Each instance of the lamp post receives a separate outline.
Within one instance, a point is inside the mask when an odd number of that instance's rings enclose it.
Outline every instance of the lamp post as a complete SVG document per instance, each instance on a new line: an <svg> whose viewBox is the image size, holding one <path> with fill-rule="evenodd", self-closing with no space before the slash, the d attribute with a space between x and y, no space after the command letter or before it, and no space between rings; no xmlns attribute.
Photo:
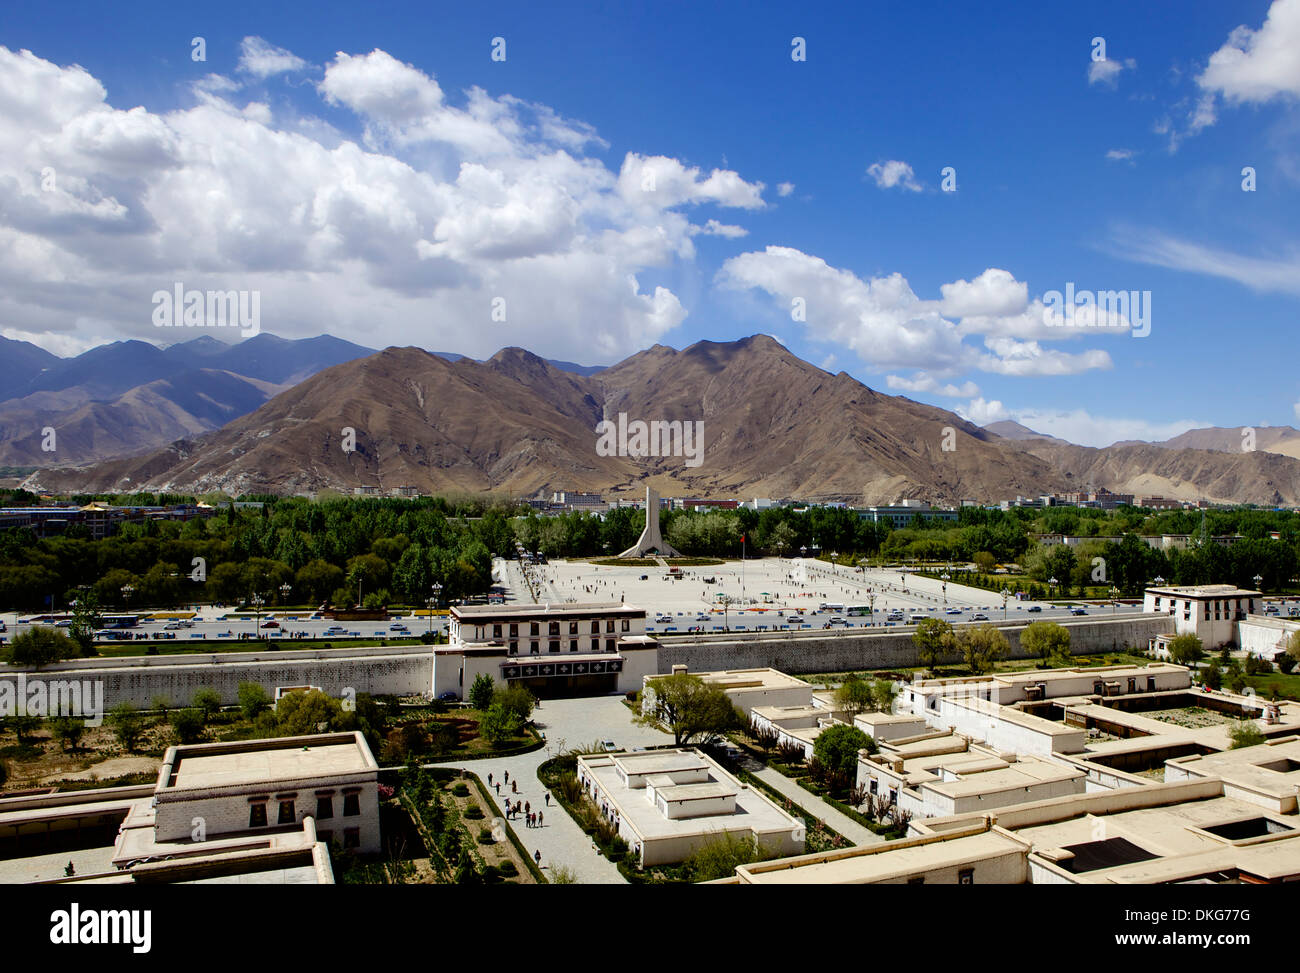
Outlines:
<svg viewBox="0 0 1300 973"><path fill-rule="evenodd" d="M946 570L941 576L942 583L941 587L942 589L943 605L946 609L946 587L947 583L950 578L950 575Z"/></svg>
<svg viewBox="0 0 1300 973"><path fill-rule="evenodd" d="M1050 578L1048 583L1053 591L1052 597L1056 596L1055 595L1055 590L1058 584L1058 579L1054 576Z"/></svg>
<svg viewBox="0 0 1300 973"><path fill-rule="evenodd" d="M292 585L287 582L278 587L281 595L281 604L283 605L287 603L289 593L292 591Z"/></svg>
<svg viewBox="0 0 1300 973"><path fill-rule="evenodd" d="M444 587L439 583L434 583L431 587L432 596L429 600L428 631L431 635L432 629L433 608L440 604L440 596Z"/></svg>
<svg viewBox="0 0 1300 973"><path fill-rule="evenodd" d="M255 628L254 635L255 639L260 638L260 611L262 606L265 602L264 598L258 593L254 593L250 599L255 609Z"/></svg>
<svg viewBox="0 0 1300 973"><path fill-rule="evenodd" d="M1007 615L1007 602L1011 594L1010 590L1004 587L1000 593L1003 602L1004 616L1004 622L1006 621Z"/></svg>
<svg viewBox="0 0 1300 973"><path fill-rule="evenodd" d="M122 586L120 590L123 597L124 604L128 610L130 598L136 589L130 583Z"/></svg>
<svg viewBox="0 0 1300 973"><path fill-rule="evenodd" d="M868 597L871 620L870 624L874 627L874 604L876 596L873 590Z"/></svg>
<svg viewBox="0 0 1300 973"><path fill-rule="evenodd" d="M1113 584L1109 590L1109 594L1111 599L1113 613L1113 617L1117 613L1118 597L1120 593L1118 588Z"/></svg>

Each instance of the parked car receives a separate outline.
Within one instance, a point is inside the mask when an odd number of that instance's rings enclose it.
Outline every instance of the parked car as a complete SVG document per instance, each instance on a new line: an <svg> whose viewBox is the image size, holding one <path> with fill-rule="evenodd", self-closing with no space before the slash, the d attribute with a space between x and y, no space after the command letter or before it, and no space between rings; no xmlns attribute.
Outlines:
<svg viewBox="0 0 1300 973"><path fill-rule="evenodd" d="M1087 611L1081 607L1076 607L1071 609L1071 615L1077 616L1088 615Z"/></svg>
<svg viewBox="0 0 1300 973"><path fill-rule="evenodd" d="M1042 607L1037 605L1027 607L1027 611L1031 613L1038 613L1042 611Z"/></svg>
<svg viewBox="0 0 1300 973"><path fill-rule="evenodd" d="M263 629L276 629L280 628L280 624L274 620L269 620L260 626Z"/></svg>
<svg viewBox="0 0 1300 973"><path fill-rule="evenodd" d="M988 621L989 619L988 615L982 613L978 613L973 615L971 621Z"/></svg>
<svg viewBox="0 0 1300 973"><path fill-rule="evenodd" d="M614 752L618 750L617 744L610 740L606 740L601 743L606 752Z"/></svg>
<svg viewBox="0 0 1300 973"><path fill-rule="evenodd" d="M459 700L459 697L457 693L452 691L441 693L437 698L439 702L454 702Z"/></svg>

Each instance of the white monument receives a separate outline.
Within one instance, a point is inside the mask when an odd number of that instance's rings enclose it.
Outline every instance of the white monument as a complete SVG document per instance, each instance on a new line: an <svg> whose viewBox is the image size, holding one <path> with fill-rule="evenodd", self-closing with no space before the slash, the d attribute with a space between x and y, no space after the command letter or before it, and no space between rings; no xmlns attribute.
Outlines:
<svg viewBox="0 0 1300 973"><path fill-rule="evenodd" d="M646 487L646 520L644 529L637 543L632 547L620 554L619 558L638 558L653 554L668 557L682 557L682 555L664 541L661 535L659 525L660 497L652 488Z"/></svg>

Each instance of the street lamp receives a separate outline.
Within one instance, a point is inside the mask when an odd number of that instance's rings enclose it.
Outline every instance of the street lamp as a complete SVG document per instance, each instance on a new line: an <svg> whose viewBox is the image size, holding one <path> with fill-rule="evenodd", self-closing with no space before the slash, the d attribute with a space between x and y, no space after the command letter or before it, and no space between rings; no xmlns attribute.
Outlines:
<svg viewBox="0 0 1300 973"><path fill-rule="evenodd" d="M1253 578L1256 588L1262 590L1260 587L1263 580L1262 576L1257 573Z"/></svg>
<svg viewBox="0 0 1300 973"><path fill-rule="evenodd" d="M1003 602L1004 614L1004 622L1006 621L1007 613L1007 602L1011 594L1010 590L1008 588L1004 587L1000 593Z"/></svg>
<svg viewBox="0 0 1300 973"><path fill-rule="evenodd" d="M950 574L946 571L941 576L942 583L943 603L944 607L946 607L946 588L947 582L950 578Z"/></svg>
<svg viewBox="0 0 1300 973"><path fill-rule="evenodd" d="M874 627L874 603L876 599L874 591L868 595L871 620L870 624Z"/></svg>
<svg viewBox="0 0 1300 973"><path fill-rule="evenodd" d="M1058 579L1054 576L1049 579L1049 584L1054 592L1054 590L1058 584Z"/></svg>
<svg viewBox="0 0 1300 973"><path fill-rule="evenodd" d="M1113 612L1113 617L1117 611L1118 597L1120 593L1118 588L1112 584L1109 593L1111 600Z"/></svg>
<svg viewBox="0 0 1300 973"><path fill-rule="evenodd" d="M129 602L130 598L136 589L131 584L126 584L121 587L121 592L124 601L124 605L129 609Z"/></svg>
<svg viewBox="0 0 1300 973"><path fill-rule="evenodd" d="M444 587L439 583L435 583L431 585L432 598L429 601L428 630L431 635L432 629L433 608L440 603L440 597Z"/></svg>
<svg viewBox="0 0 1300 973"><path fill-rule="evenodd" d="M260 610L265 602L264 598L259 593L254 593L250 599L255 609L255 628L254 635L255 639L260 638Z"/></svg>
<svg viewBox="0 0 1300 973"><path fill-rule="evenodd" d="M280 594L281 592L282 605L288 602L288 596L292 589L292 585L286 581L279 588Z"/></svg>

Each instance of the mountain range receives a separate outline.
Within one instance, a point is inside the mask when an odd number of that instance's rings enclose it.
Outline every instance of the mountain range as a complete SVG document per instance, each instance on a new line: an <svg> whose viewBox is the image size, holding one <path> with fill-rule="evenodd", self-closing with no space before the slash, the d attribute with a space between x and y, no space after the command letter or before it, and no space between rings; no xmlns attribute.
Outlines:
<svg viewBox="0 0 1300 973"><path fill-rule="evenodd" d="M940 408L874 391L843 372L834 375L801 360L768 336L755 336L732 342L701 341L681 351L657 344L605 369L562 368L523 349L507 347L485 362L413 348L394 348L330 365L211 432L183 436L162 449L77 469L43 469L27 479L28 488L54 490L311 493L323 489L412 487L423 493L494 491L525 497L560 489L634 495L651 485L664 494L710 497L784 497L872 504L914 497L949 503L1103 487L1118 492L1267 505L1300 503L1300 459L1264 450L1228 452L1161 444L1130 444L1096 449L1038 435L1025 428L984 429ZM686 465L682 456L601 455L596 426L622 414L626 420L700 422L704 446L700 465Z"/></svg>

